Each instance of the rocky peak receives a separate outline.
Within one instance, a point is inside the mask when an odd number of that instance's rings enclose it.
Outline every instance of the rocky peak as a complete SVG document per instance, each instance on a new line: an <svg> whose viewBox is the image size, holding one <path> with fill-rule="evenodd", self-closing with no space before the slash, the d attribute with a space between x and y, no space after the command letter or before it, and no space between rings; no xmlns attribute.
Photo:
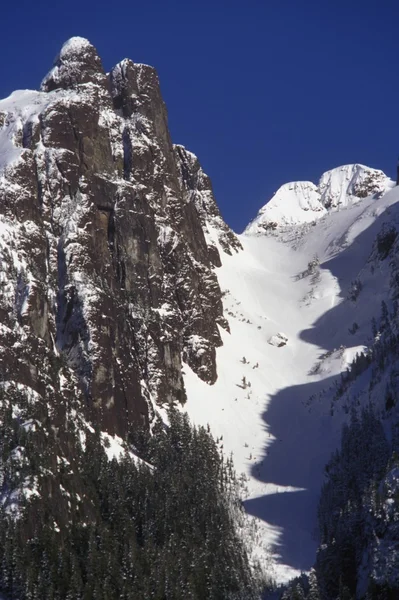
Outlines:
<svg viewBox="0 0 399 600"><path fill-rule="evenodd" d="M103 86L106 82L106 78L102 63L95 48L87 39L80 37L72 37L63 45L60 52L56 58L53 67L43 80L41 86L42 91L49 92L59 88L66 89L70 89L80 84L91 83Z"/></svg>
<svg viewBox="0 0 399 600"><path fill-rule="evenodd" d="M200 378L211 384L216 381L216 347L222 344L218 326L228 327L223 315L222 296L214 269L220 262L220 254L237 250L241 245L219 215L208 179L194 155L172 146L157 74L154 68L124 60L112 69L108 81L95 48L86 40L74 37L63 46L53 68L43 81L41 92L24 91L0 102L0 143L5 152L1 154L0 203L0 280L8 283L0 299L0 371L28 395L33 393L44 400L51 391L55 404L69 392L77 402L74 410L109 433L124 436L131 423L148 423L157 403L184 402L185 396L181 361L187 362Z"/></svg>

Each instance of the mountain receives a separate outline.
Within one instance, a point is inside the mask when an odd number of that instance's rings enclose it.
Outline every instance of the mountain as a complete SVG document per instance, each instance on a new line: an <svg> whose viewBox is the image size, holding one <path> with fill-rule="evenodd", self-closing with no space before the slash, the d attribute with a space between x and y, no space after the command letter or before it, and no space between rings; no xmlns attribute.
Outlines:
<svg viewBox="0 0 399 600"><path fill-rule="evenodd" d="M94 47L86 40L74 37L64 45L53 67L41 84L41 92L19 91L0 103L1 142L2 276L5 292L2 297L2 371L29 394L44 395L47 385L56 400L58 393L76 393L98 417L105 431L124 435L127 421L148 422L152 403L173 398L184 403L185 392L181 374L181 356L205 380L211 383L216 379L215 349L221 342L218 326L228 327L223 315L221 294L213 267L221 262L214 241L219 240L224 252L234 252L240 247L236 237L222 221L213 197L211 185L194 156L170 141L165 108L154 68L124 60L106 76ZM56 358L63 362L63 368L55 373L50 363Z"/></svg>
<svg viewBox="0 0 399 600"><path fill-rule="evenodd" d="M274 555L273 571L277 580L285 581L313 567L320 538L320 520L325 527L325 514L331 515L325 540L317 553L320 566L319 579L325 583L326 573L338 585L341 575L338 558L348 552L351 540L360 538L351 570L351 591L358 589L355 598L364 598L371 580L376 587L375 598L380 598L389 573L394 598L398 588L396 516L398 500L393 500L397 477L396 442L383 451L384 459L366 485L380 490L387 503L385 517L378 514L382 500L372 500L367 496L355 499L363 508L357 513L350 508L350 496L341 498L339 508L331 501L333 484L325 489L318 509L320 491L326 480L326 466L340 444L342 428L354 410L360 412L371 405L376 415L375 432L381 426L387 438L393 440L398 421L397 402L397 261L399 189L381 172L354 165L330 171L321 178L326 206L309 214L318 189L311 183L288 184L282 187L239 238L245 251L229 257L223 257L223 266L218 272L232 334L223 334L223 345L218 351L218 379L204 401L205 387L187 368L188 411L200 422L208 422L229 452L233 451L237 470L246 473L247 497L244 504L248 513L263 521L261 551ZM356 447L346 459L346 472L366 473L376 456L363 454L366 463L355 463ZM347 520L341 525L338 517L343 511L367 526L356 537ZM328 584L323 598L337 598L339 590ZM336 557L333 552L338 536L344 539ZM265 226L269 218L279 222L276 227ZM357 448L362 448L361 435L356 429ZM369 430L363 437L371 443L372 436Z"/></svg>
<svg viewBox="0 0 399 600"><path fill-rule="evenodd" d="M297 181L282 186L240 236L230 230L218 210L211 183L194 154L171 141L157 74L153 68L124 59L107 74L95 48L83 37L67 40L38 91L20 90L0 102L0 426L1 430L0 475L0 589L10 598L130 598L134 597L251 599L260 596L249 566L284 584L315 567L308 578L297 579L284 593L334 600L338 597L376 598L398 592L397 490L399 445L397 435L399 188L381 171L357 164L335 168L322 175L318 184Z"/></svg>
<svg viewBox="0 0 399 600"><path fill-rule="evenodd" d="M283 185L259 212L257 216L246 228L245 233L252 234L283 227L313 222L330 212L351 206L371 194L383 194L392 184L391 180L381 171L357 164L338 167L326 172L321 177L317 186L311 182L294 182Z"/></svg>

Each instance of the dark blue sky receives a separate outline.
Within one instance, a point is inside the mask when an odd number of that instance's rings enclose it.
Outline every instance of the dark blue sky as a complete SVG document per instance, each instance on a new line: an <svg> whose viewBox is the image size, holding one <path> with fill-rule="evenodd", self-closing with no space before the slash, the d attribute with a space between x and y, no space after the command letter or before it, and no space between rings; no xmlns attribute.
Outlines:
<svg viewBox="0 0 399 600"><path fill-rule="evenodd" d="M282 183L298 179L317 180L323 171L345 163L360 162L382 169L393 177L399 152L399 4L396 0L244 0L151 0L108 2L101 0L23 1L7 2L1 9L0 63L1 73L0 98L19 88L37 88L63 42L74 34L86 37L97 47L107 70L124 57L154 65L159 72L163 94L167 104L173 141L183 144L197 154L213 182L217 200L227 222L239 232Z"/></svg>

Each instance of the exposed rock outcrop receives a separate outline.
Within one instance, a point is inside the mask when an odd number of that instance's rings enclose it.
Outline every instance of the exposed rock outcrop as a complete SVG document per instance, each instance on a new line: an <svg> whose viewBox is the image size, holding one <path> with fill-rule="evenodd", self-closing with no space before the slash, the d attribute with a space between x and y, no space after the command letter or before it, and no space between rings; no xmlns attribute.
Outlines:
<svg viewBox="0 0 399 600"><path fill-rule="evenodd" d="M181 367L183 358L202 379L212 384L217 378L215 350L221 343L218 325L228 327L223 315L221 293L213 267L220 265L220 252L236 252L241 245L219 215L209 182L195 156L171 142L157 75L152 67L122 60L107 77L95 48L83 38L73 38L65 44L38 92L17 92L0 102L0 140L3 151L0 157L0 241L2 294L0 300L0 355L3 384L8 386L12 380L25 393L37 394L43 398L51 392L54 404L67 388L72 396L81 399L81 408L104 430L124 436L130 422L148 423L153 402L185 401Z"/></svg>
<svg viewBox="0 0 399 600"><path fill-rule="evenodd" d="M288 337L284 334L280 332L274 335L269 338L268 343L269 344L276 347L282 347L288 344Z"/></svg>

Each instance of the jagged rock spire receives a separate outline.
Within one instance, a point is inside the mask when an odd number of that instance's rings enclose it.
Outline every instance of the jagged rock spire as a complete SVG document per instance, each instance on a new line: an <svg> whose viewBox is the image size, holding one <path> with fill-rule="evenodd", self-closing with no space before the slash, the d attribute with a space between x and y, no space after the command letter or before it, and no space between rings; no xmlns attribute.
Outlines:
<svg viewBox="0 0 399 600"><path fill-rule="evenodd" d="M59 88L66 89L74 87L79 84L90 83L105 85L106 81L106 77L101 60L95 48L87 39L80 37L72 37L63 45L59 54L55 59L53 67L42 81L41 90L49 92Z"/></svg>
<svg viewBox="0 0 399 600"><path fill-rule="evenodd" d="M232 252L241 246L219 216L210 183L194 155L172 145L156 69L124 59L107 78L96 50L88 40L74 36L63 45L53 67L42 83L42 92L24 91L0 102L1 144L5 149L0 190L0 222L13 252L4 254L5 243L0 248L0 274L7 283L9 292L0 296L0 367L21 386L47 399L44 381L54 390L54 405L61 403L60 381L70 380L78 407L85 419L97 422L103 431L124 437L132 422L147 425L154 412L153 403L184 402L186 397L182 367L183 360L208 384L217 381L216 349L222 342L219 327L229 327L223 315L222 293L213 267L220 265L222 252ZM24 343L16 349L15 340L23 324ZM52 366L56 357L62 356L62 372ZM22 268L17 252L25 256ZM13 347L14 351L1 354L1 350Z"/></svg>

